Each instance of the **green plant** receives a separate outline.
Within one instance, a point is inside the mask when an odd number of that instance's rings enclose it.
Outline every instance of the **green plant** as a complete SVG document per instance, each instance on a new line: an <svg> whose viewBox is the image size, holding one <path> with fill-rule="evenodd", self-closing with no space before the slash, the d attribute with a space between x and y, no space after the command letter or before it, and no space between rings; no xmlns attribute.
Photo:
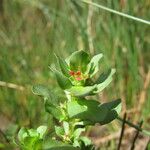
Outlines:
<svg viewBox="0 0 150 150"><path fill-rule="evenodd" d="M52 115L55 123L54 132L50 134L49 132L44 138L47 127L43 126L40 127L36 130L23 128L19 131L18 135L19 145L22 149L29 150L33 149L34 150L42 149L47 150L56 150L60 149L67 150L93 150L94 146L89 138L83 135L86 130L87 126L91 126L97 123L101 125L107 124L117 118L119 113L121 110L121 100L119 99L109 102L105 103L101 103L93 98L96 94L102 91L112 80L112 76L115 72L115 69L109 69L105 72L101 73L96 79L94 76L99 73L99 63L103 55L101 54L96 55L91 59L89 55L84 51L76 51L69 57L65 60L58 56L56 56L59 65L60 71L55 68L50 68L55 75L59 86L63 89L66 95L66 99L62 101L63 100L56 99L55 95L50 91L47 87L40 85L33 86L33 93L40 96L44 98L45 110Z"/></svg>

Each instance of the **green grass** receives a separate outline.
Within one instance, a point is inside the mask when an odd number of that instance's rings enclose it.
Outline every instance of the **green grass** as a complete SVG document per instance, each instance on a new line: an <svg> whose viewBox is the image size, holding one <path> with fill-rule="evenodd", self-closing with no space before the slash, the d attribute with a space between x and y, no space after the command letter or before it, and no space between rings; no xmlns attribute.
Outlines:
<svg viewBox="0 0 150 150"><path fill-rule="evenodd" d="M47 84L53 90L55 86L55 91L60 91L57 87L52 75L48 67L50 65L55 61L53 53L56 53L64 57L81 48L89 52L89 48L87 32L87 23L88 5L83 3L79 0L74 2L70 0L36 0L38 1L5 0L3 6L3 14L0 15L0 81L11 82L20 85L25 86L25 91L20 91L4 87L0 87L0 113L7 118L11 118L11 122L21 125L25 125L36 126L47 121L48 116L44 114L44 107L41 107L42 103L39 99L32 94L31 90L31 85L40 83L43 84ZM92 25L93 43L96 54L102 52L105 56L102 62L102 68L112 66L116 68L117 70L113 83L103 92L103 100L110 100L120 97L124 97L128 110L139 105L139 97L140 93L143 88L144 80L140 72L141 68L145 74L148 72L150 64L150 57L149 53L150 49L150 26L142 23L118 16L94 7L93 12ZM150 16L149 10L150 4L148 0L142 0L140 3L135 0L127 1L123 9L118 1L108 0L95 0L95 2L116 10L148 20ZM148 119L150 104L150 92L146 91L147 95L145 99L145 103L142 110L143 113L138 116L139 119L144 117L145 125Z"/></svg>

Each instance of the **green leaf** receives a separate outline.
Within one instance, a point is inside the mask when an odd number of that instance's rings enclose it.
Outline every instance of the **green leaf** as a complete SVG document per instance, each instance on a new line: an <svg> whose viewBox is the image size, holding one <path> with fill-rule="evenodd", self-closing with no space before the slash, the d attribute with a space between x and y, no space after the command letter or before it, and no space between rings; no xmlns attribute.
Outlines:
<svg viewBox="0 0 150 150"><path fill-rule="evenodd" d="M81 133L85 131L85 128L77 128L74 132L72 136L74 139L78 139L81 134Z"/></svg>
<svg viewBox="0 0 150 150"><path fill-rule="evenodd" d="M69 133L69 123L65 121L63 123L63 127L66 135L70 134Z"/></svg>
<svg viewBox="0 0 150 150"><path fill-rule="evenodd" d="M83 121L89 121L90 124L100 123L101 124L109 123L110 122L117 117L119 112L120 112L121 108L121 100L117 100L110 102L101 104L101 106L99 102L93 100L77 99L78 100L73 100L67 104L67 109L69 117L72 118L81 119Z"/></svg>
<svg viewBox="0 0 150 150"><path fill-rule="evenodd" d="M98 107L102 108L100 109L106 109L107 111L107 113L103 121L101 121L100 125L101 123L101 125L109 123L118 117L118 116L121 111L121 100L119 99L115 100L110 102L104 103Z"/></svg>
<svg viewBox="0 0 150 150"><path fill-rule="evenodd" d="M40 135L41 140L46 132L47 128L47 126L39 126L37 129L37 131Z"/></svg>
<svg viewBox="0 0 150 150"><path fill-rule="evenodd" d="M87 67L87 66L90 61L89 55L84 51L77 51L73 53L72 54L69 59L70 70L71 69L73 71L80 71L84 73L86 71Z"/></svg>
<svg viewBox="0 0 150 150"><path fill-rule="evenodd" d="M71 88L67 90L69 92L71 92L69 93L73 96L81 97L89 95L95 90L96 86L96 85L92 86L84 86L86 87L80 86L74 86Z"/></svg>
<svg viewBox="0 0 150 150"><path fill-rule="evenodd" d="M70 80L68 79L70 78L68 78L62 74L58 71L57 70L53 70L53 71L55 74L57 81L59 85L63 90L68 89L72 87L72 84Z"/></svg>
<svg viewBox="0 0 150 150"><path fill-rule="evenodd" d="M52 93L52 92L49 91L48 88L44 87L46 86L39 85L33 86L33 90L32 88L34 94L41 96L43 96L45 101L44 100L45 105L45 109L48 113L52 114L53 117L59 120L59 119L63 119L64 117L59 106L58 105L58 99L57 101L55 97Z"/></svg>
<svg viewBox="0 0 150 150"><path fill-rule="evenodd" d="M26 128L23 127L19 130L18 135L18 139L20 142L24 142L22 141L28 136L28 132Z"/></svg>
<svg viewBox="0 0 150 150"><path fill-rule="evenodd" d="M39 132L38 134L37 130L33 129L28 129L29 136L32 137L39 137Z"/></svg>
<svg viewBox="0 0 150 150"><path fill-rule="evenodd" d="M25 150L32 150L30 149L38 150L42 148L42 140L37 137L26 137L25 141L24 142L25 148L26 146Z"/></svg>
<svg viewBox="0 0 150 150"><path fill-rule="evenodd" d="M70 77L69 73L69 69L70 70L68 65L65 60L61 58L58 56L56 56L58 63L62 72L66 77Z"/></svg>
<svg viewBox="0 0 150 150"><path fill-rule="evenodd" d="M50 139L52 140L49 139L45 141L44 140L43 149L44 150L79 150L81 149L72 146L68 144L60 142L61 141L54 140Z"/></svg>
<svg viewBox="0 0 150 150"><path fill-rule="evenodd" d="M49 92L48 88L42 85L36 85L32 87L32 92L36 95L45 97L49 97Z"/></svg>
<svg viewBox="0 0 150 150"><path fill-rule="evenodd" d="M82 136L81 135L80 139L84 144L86 146L91 145L93 143L91 141L88 137Z"/></svg>
<svg viewBox="0 0 150 150"><path fill-rule="evenodd" d="M55 126L55 130L56 134L60 137L63 137L65 134L64 128L57 126Z"/></svg>
<svg viewBox="0 0 150 150"><path fill-rule="evenodd" d="M60 107L58 106L56 106L51 103L47 100L45 102L45 110L49 113L55 118L59 120L59 121L64 119L65 116L63 114Z"/></svg>
<svg viewBox="0 0 150 150"><path fill-rule="evenodd" d="M38 130L32 129L21 128L18 134L18 140L19 140L21 144L20 145L21 148L25 150L30 150L32 149L37 150L42 149L42 143L43 141L42 136L44 132L45 128L44 130L45 127L44 126L40 126L39 128L36 129Z"/></svg>
<svg viewBox="0 0 150 150"><path fill-rule="evenodd" d="M87 70L87 72L90 76L91 77L97 73L99 69L99 62L100 60L103 56L103 54L100 54L96 55L93 57L88 65Z"/></svg>
<svg viewBox="0 0 150 150"><path fill-rule="evenodd" d="M97 83L97 89L92 93L97 93L102 91L103 89L109 85L112 80L112 78L113 74L117 71L114 69L109 69L106 73L102 73L95 83L96 85Z"/></svg>
<svg viewBox="0 0 150 150"><path fill-rule="evenodd" d="M44 97L44 99L48 101L50 103L55 104L53 105L58 105L58 100L54 94L55 93L51 93L53 92L49 90L46 86L40 85L36 85L32 87L32 90L34 94L40 96Z"/></svg>

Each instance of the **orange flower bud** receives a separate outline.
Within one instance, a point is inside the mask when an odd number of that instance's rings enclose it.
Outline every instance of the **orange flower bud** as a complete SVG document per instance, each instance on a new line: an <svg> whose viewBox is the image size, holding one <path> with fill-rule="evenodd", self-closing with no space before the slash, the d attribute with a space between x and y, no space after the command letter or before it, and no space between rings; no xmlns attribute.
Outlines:
<svg viewBox="0 0 150 150"><path fill-rule="evenodd" d="M70 71L69 73L72 77L73 75L74 77L75 73L74 71Z"/></svg>
<svg viewBox="0 0 150 150"><path fill-rule="evenodd" d="M79 72L78 70L76 73L77 76L80 76L81 74L80 70Z"/></svg>

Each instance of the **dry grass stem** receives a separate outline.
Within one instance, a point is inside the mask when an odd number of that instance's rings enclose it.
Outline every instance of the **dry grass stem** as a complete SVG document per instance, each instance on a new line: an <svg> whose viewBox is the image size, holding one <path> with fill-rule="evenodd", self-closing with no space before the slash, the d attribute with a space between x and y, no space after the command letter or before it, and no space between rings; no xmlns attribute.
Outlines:
<svg viewBox="0 0 150 150"><path fill-rule="evenodd" d="M13 83L3 82L5 81L0 81L0 86L14 89L22 91L25 89L24 87Z"/></svg>

